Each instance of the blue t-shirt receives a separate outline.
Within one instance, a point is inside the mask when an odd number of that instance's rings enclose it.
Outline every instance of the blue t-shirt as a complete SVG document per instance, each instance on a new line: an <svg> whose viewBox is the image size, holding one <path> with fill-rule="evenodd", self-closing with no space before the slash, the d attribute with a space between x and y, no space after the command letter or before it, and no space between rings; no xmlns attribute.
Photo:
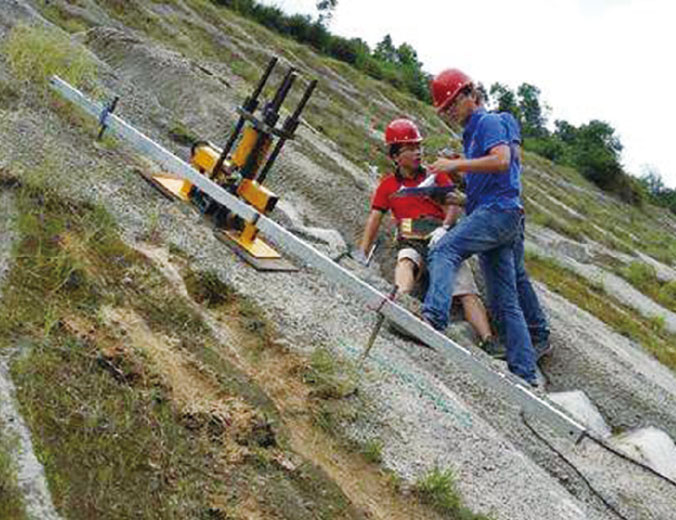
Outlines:
<svg viewBox="0 0 676 520"><path fill-rule="evenodd" d="M467 198L466 213L469 214L478 207L488 207L504 210L522 208L520 175L521 169L520 156L518 148L521 138L518 124L512 115L507 113L488 113L484 108L479 108L472 114L463 134L463 140L465 157L469 159L479 158L487 155L493 147L503 144L510 146L511 156L508 171L497 173L484 173L468 172L465 177Z"/></svg>

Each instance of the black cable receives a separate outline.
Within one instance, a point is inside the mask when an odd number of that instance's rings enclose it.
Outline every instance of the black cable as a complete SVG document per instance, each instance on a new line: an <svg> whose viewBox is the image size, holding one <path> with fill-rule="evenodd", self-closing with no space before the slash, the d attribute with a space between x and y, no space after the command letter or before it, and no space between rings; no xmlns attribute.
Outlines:
<svg viewBox="0 0 676 520"><path fill-rule="evenodd" d="M582 435L590 439L597 444L611 453L646 470L676 488L676 482L668 477L660 473L649 466L638 461L618 450L617 450L601 439L595 437L586 432Z"/></svg>
<svg viewBox="0 0 676 520"><path fill-rule="evenodd" d="M522 420L528 429L552 451L557 455L568 465L572 468L575 472L585 483L595 496L596 495L601 501L610 510L619 518L623 520L629 520L604 498L599 491L597 491L581 471L558 450L533 428L526 420L525 414L522 409L520 415Z"/></svg>

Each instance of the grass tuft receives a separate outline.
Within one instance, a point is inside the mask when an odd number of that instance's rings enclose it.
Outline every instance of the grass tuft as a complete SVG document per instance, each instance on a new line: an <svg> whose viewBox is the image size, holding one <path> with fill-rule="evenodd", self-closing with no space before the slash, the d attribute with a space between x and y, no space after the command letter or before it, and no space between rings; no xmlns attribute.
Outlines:
<svg viewBox="0 0 676 520"><path fill-rule="evenodd" d="M45 89L48 81L52 75L58 75L67 82L78 87L93 85L96 78L96 65L84 46L71 41L69 37L58 30L42 26L17 25L11 31L2 48L10 68L16 77L23 81L35 83Z"/></svg>
<svg viewBox="0 0 676 520"><path fill-rule="evenodd" d="M384 446L382 440L378 439L372 439L366 442L365 442L361 449L361 453L368 462L374 463L378 463L382 462L382 451Z"/></svg>
<svg viewBox="0 0 676 520"><path fill-rule="evenodd" d="M17 103L19 99L19 94L8 82L0 80L0 110L5 110L13 108Z"/></svg>
<svg viewBox="0 0 676 520"><path fill-rule="evenodd" d="M313 396L323 399L341 399L351 394L355 391L357 378L356 371L353 366L345 362L340 361L327 348L319 347L313 352L310 359L310 363L303 374L303 379L305 383L311 384L314 388L312 392Z"/></svg>
<svg viewBox="0 0 676 520"><path fill-rule="evenodd" d="M27 518L24 508L21 492L18 486L16 470L15 464L10 455L13 450L8 439L2 436L2 423L0 423L0 520L22 520Z"/></svg>
<svg viewBox="0 0 676 520"><path fill-rule="evenodd" d="M417 481L415 487L415 491L422 501L434 507L441 512L454 512L460 507L460 498L455 488L455 484L453 474L450 469L443 471L436 467L426 475Z"/></svg>
<svg viewBox="0 0 676 520"><path fill-rule="evenodd" d="M235 294L233 289L221 281L218 275L215 271L194 271L188 268L184 278L187 291L190 295L197 303L202 304L210 308L218 307L224 304L233 302L235 298Z"/></svg>
<svg viewBox="0 0 676 520"><path fill-rule="evenodd" d="M455 520L489 520L489 517L481 514L476 514L462 505L462 501L460 496L456 489L453 473L450 469L444 471L436 467L426 475L417 481L414 488L414 491L421 501L431 506L435 509L449 518Z"/></svg>

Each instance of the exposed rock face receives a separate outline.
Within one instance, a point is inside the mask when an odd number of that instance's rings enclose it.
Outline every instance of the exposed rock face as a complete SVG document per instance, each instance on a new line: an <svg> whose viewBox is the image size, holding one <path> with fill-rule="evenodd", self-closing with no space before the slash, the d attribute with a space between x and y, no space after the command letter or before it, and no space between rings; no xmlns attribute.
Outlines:
<svg viewBox="0 0 676 520"><path fill-rule="evenodd" d="M383 331L376 342L359 390L370 404L369 413L344 426L345 435L354 440L383 439L383 464L411 483L435 466L454 468L462 493L471 507L503 519L608 519L614 517L578 482L577 477L525 428L515 407L442 360L442 356ZM113 152L96 148L57 114L30 99L16 111L0 111L0 155L28 167L35 161L34 143L40 141L45 150L57 150L66 167L54 173L54 183L66 186L71 197L104 205L132 243L147 230L148 223L160 215L162 238L192 256L196 268L211 269L241 294L256 299L293 350L306 354L321 346L352 360L360 354L376 314L305 265L298 273L257 273L216 241L208 224L195 213L182 210L156 193L132 171L140 165L123 146ZM644 353L641 348L539 283L536 287L552 320L554 353L544 364L553 399L601 437L608 437L611 429L635 428L649 424L661 427L663 434L648 436L649 447L642 452L646 461L663 468L651 452L653 444L665 443L665 436L676 437L676 380L672 372ZM81 14L102 24L78 36L99 60L106 92L123 95L118 114L177 154L187 157L187 149L166 136L174 121L182 121L203 138L219 143L234 119L234 110L248 86L223 63L189 58L103 15L93 2L85 2ZM376 176L355 163L315 129L303 125L296 141L287 145L270 179L270 187L283 197L273 217L332 257L345 251L362 229ZM622 501L645 518L667 518L676 507L674 490L587 442L577 447L554 441L613 501ZM665 311L594 262L599 255L610 254L626 264L635 258L591 242L581 243L565 238L548 229L529 225L528 235L533 246L592 280L601 275L609 290L649 316ZM19 20L37 16L31 2L1 0L0 25L5 31ZM364 270L346 261L340 261L369 283L386 292L390 268ZM325 78L326 91L356 94L356 89L342 78ZM649 258L663 280L675 279L673 269ZM470 343L471 335L460 324L456 339ZM404 110L386 99L387 109L401 114ZM220 31L207 20L199 19L215 34ZM392 251L385 246L377 259L385 259ZM667 327L676 327L671 315L665 312ZM9 75L4 64L0 63L0 77ZM569 189L586 190L560 179ZM222 45L236 45L223 37ZM274 49L258 49L270 56ZM506 370L496 361L495 370Z"/></svg>

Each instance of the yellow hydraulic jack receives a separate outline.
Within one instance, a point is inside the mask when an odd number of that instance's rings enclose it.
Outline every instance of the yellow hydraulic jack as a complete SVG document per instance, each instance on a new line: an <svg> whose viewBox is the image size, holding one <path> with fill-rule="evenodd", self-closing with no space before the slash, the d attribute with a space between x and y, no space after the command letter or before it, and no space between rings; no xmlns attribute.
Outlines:
<svg viewBox="0 0 676 520"><path fill-rule="evenodd" d="M286 73L272 100L261 108L261 118L254 115L259 104L258 99L277 62L277 58L272 58L255 90L237 110L240 117L223 150L208 142L202 141L193 144L191 152L191 164L200 172L230 192L253 206L263 214L271 212L279 198L262 184L286 141L292 139L299 123L300 115L317 85L317 79L310 82L294 112L286 118L281 127L277 127L280 108L298 75L293 67ZM165 193L193 203L206 215L210 216L217 229L217 236L232 247L237 254L259 270L295 270L294 266L281 258L280 254L258 237L258 230L254 223L244 221L188 181L164 175L153 175L150 180ZM271 149L276 137L277 143Z"/></svg>

